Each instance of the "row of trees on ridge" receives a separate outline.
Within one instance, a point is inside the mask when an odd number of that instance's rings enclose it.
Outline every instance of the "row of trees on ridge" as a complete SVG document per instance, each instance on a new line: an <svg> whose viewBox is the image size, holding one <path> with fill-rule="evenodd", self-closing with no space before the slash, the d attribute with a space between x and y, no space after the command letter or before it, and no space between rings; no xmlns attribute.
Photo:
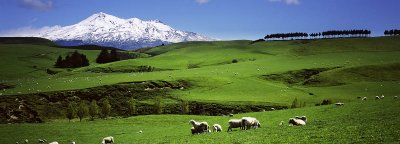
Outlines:
<svg viewBox="0 0 400 144"><path fill-rule="evenodd" d="M366 37L370 36L371 32L370 30L329 30L331 31L327 31L315 33L311 33L309 34L304 32L284 33L279 33L266 35L264 38L266 40L280 40L278 39L285 40L299 39L318 38L330 38L349 37Z"/></svg>
<svg viewBox="0 0 400 144"><path fill-rule="evenodd" d="M396 29L391 29L393 30L385 30L384 33L385 36L393 36L400 35L400 30Z"/></svg>
<svg viewBox="0 0 400 144"><path fill-rule="evenodd" d="M96 63L106 63L118 61L120 60L119 56L116 50L115 49L111 50L110 54L108 51L109 50L103 49L102 49L100 53L96 59Z"/></svg>

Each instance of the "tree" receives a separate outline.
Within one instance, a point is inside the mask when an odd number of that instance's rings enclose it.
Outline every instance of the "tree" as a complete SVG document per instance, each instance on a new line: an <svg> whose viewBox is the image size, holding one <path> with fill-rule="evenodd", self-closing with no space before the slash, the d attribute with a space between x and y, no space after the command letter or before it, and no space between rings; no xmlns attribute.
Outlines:
<svg viewBox="0 0 400 144"><path fill-rule="evenodd" d="M61 54L57 59L57 60L54 66L57 68L60 68L61 67L63 63L63 58L62 60Z"/></svg>
<svg viewBox="0 0 400 144"><path fill-rule="evenodd" d="M181 103L181 108L182 114L189 114L190 111L189 104L187 101L182 100Z"/></svg>
<svg viewBox="0 0 400 144"><path fill-rule="evenodd" d="M162 102L160 101L162 101L161 96L160 98L159 96L155 98L155 102L154 105L155 111L157 114L161 114L163 110Z"/></svg>
<svg viewBox="0 0 400 144"><path fill-rule="evenodd" d="M66 113L67 117L69 120L69 121L75 117L76 115L76 106L77 106L76 102L72 101L68 103L68 105Z"/></svg>
<svg viewBox="0 0 400 144"><path fill-rule="evenodd" d="M89 111L87 106L85 102L83 101L82 100L79 104L77 114L80 120L80 121L87 115L88 111Z"/></svg>
<svg viewBox="0 0 400 144"><path fill-rule="evenodd" d="M111 111L111 106L108 99L106 98L102 100L101 112L101 116L102 118L106 118L110 115Z"/></svg>
<svg viewBox="0 0 400 144"><path fill-rule="evenodd" d="M114 48L112 51L111 49L110 56L110 62L119 61L119 59L120 61L119 56L116 50Z"/></svg>
<svg viewBox="0 0 400 144"><path fill-rule="evenodd" d="M96 100L92 100L91 104L90 102L89 113L91 120L94 120L94 117L98 115L98 106Z"/></svg>
<svg viewBox="0 0 400 144"><path fill-rule="evenodd" d="M128 115L130 116L139 114L137 112L137 102L135 98L134 100L133 96L128 102Z"/></svg>
<svg viewBox="0 0 400 144"><path fill-rule="evenodd" d="M96 63L106 63L110 62L110 53L109 55L108 50L104 49L102 49L100 53L96 59Z"/></svg>

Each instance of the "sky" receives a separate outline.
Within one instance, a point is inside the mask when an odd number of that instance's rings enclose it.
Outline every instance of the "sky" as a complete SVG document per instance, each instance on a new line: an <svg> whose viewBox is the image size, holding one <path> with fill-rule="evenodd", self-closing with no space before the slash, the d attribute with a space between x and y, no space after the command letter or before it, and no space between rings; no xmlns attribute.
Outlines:
<svg viewBox="0 0 400 144"><path fill-rule="evenodd" d="M75 24L84 19L96 13L102 12L122 18L131 18L135 17L144 20L150 20L157 19L174 28L180 30L195 32L207 36L214 38L227 40L240 39L258 39L263 37L267 34L275 33L296 32L305 32L309 33L330 30L359 29L370 29L375 36L382 35L384 30L389 29L400 29L400 0L0 0L0 34L21 32L26 33L44 27L58 25L65 26Z"/></svg>

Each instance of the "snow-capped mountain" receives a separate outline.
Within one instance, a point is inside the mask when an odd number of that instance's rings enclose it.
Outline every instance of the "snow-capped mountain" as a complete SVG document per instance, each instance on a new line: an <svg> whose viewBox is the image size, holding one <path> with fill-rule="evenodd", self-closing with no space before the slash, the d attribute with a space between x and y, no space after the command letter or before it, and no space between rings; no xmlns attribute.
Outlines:
<svg viewBox="0 0 400 144"><path fill-rule="evenodd" d="M46 28L29 36L47 38L60 44L69 46L73 45L94 44L104 46L110 46L125 49L131 49L154 46L169 43L173 43L187 41L208 41L212 39L193 32L187 32L174 29L158 20L143 21L137 18L123 19L101 12L93 15L78 23L73 25L63 27L57 26Z"/></svg>

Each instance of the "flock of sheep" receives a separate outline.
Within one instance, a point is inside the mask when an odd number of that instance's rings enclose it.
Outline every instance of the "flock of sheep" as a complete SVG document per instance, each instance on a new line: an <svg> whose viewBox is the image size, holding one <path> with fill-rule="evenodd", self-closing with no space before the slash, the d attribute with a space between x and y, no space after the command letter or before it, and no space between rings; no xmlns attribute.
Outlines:
<svg viewBox="0 0 400 144"><path fill-rule="evenodd" d="M230 119L228 122L229 125L227 131L232 131L233 128L239 128L242 130L248 130L252 128L256 129L261 127L261 125L260 121L253 117L243 117L240 119ZM217 124L212 125L212 129L211 131L210 127L207 122L198 122L194 120L190 120L188 123L192 125L191 129L191 133L193 134L197 134L213 132L220 132L223 130L222 129L221 125ZM307 116L297 116L294 118L290 118L288 122L290 127L291 126L302 126L306 125L307 120ZM284 122L282 120L280 124L282 126Z"/></svg>
<svg viewBox="0 0 400 144"><path fill-rule="evenodd" d="M375 96L375 99L378 100L384 99L386 97L383 95L379 96ZM367 97L363 97L361 100L365 101L366 99L367 101ZM399 97L397 96L392 97L395 99L396 99ZM361 97L356 97L360 99Z"/></svg>

